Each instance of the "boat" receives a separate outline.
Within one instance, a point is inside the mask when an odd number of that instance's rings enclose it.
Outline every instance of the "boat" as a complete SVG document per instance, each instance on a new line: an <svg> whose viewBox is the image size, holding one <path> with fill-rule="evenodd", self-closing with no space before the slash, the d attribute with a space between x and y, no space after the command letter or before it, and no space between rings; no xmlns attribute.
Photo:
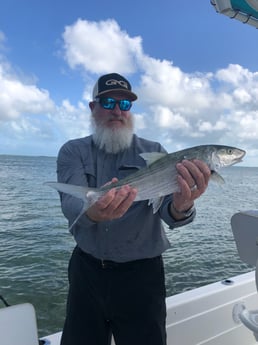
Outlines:
<svg viewBox="0 0 258 345"><path fill-rule="evenodd" d="M251 25L257 28L258 28L258 1L256 0L210 0L211 4L218 13L223 14L227 16L232 19L236 19L242 22L242 23Z"/></svg>
<svg viewBox="0 0 258 345"><path fill-rule="evenodd" d="M231 225L238 252L241 260L257 268L252 271L198 288L171 296L166 299L167 311L167 345L253 345L258 343L258 295L257 291L258 281L258 209L235 213L231 219ZM39 345L36 319L35 307L28 303L0 308L0 323L1 345ZM60 345L61 331L47 336L40 339L40 345ZM114 339L111 345L115 345Z"/></svg>

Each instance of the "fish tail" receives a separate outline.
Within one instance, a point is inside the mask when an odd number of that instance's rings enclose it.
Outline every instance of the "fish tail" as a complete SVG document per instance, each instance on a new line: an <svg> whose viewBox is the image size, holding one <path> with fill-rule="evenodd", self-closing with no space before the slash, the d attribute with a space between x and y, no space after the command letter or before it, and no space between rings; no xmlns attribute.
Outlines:
<svg viewBox="0 0 258 345"><path fill-rule="evenodd" d="M76 224L80 217L86 212L88 208L92 205L103 195L103 191L97 188L91 188L82 186L78 186L69 184L54 182L45 182L44 185L46 185L60 192L68 194L80 199L83 201L83 206L79 214L69 227L69 231L71 231L72 227Z"/></svg>
<svg viewBox="0 0 258 345"><path fill-rule="evenodd" d="M83 211L84 212L93 204L96 202L103 193L100 189L96 188L92 188L63 183L55 182L45 182L44 185L46 185L58 191L59 192L65 193L73 196L82 200L84 204Z"/></svg>

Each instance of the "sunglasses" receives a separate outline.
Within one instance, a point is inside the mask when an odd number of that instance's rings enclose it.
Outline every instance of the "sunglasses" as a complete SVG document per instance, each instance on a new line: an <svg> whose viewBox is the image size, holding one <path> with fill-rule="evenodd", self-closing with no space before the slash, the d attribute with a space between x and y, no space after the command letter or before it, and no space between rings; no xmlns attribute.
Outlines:
<svg viewBox="0 0 258 345"><path fill-rule="evenodd" d="M108 97L106 98L96 98L95 101L96 101L105 109L112 110L115 108L116 104L118 104L121 111L127 111L131 109L132 103L131 101L126 99L120 100L116 100L113 98Z"/></svg>

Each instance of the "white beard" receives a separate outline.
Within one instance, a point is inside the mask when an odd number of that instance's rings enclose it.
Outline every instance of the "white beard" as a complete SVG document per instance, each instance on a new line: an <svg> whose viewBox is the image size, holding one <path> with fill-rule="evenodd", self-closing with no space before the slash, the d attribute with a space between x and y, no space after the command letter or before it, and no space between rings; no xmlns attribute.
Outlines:
<svg viewBox="0 0 258 345"><path fill-rule="evenodd" d="M104 150L108 153L117 154L117 153L125 150L130 147L132 141L133 133L133 128L128 127L117 129L108 128L97 123L93 117L92 119L92 126L94 130L93 133L93 141L99 148Z"/></svg>

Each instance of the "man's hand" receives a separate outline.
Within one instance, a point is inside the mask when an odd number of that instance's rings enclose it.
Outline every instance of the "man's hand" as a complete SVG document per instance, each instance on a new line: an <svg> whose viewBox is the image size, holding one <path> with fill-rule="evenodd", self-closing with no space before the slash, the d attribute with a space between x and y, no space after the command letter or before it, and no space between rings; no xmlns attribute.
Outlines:
<svg viewBox="0 0 258 345"><path fill-rule="evenodd" d="M177 164L178 176L178 181L180 192L173 193L173 205L171 205L171 212L173 216L177 219L184 218L180 217L180 213L189 210L193 206L194 200L200 197L205 191L208 185L209 180L211 172L207 164L202 161L198 160L188 161L190 160L183 160L182 162Z"/></svg>
<svg viewBox="0 0 258 345"><path fill-rule="evenodd" d="M113 188L104 195L86 211L86 215L93 221L95 222L108 221L122 217L127 211L132 204L137 194L137 190L126 185L118 189ZM107 184L111 184L118 181L115 177Z"/></svg>

